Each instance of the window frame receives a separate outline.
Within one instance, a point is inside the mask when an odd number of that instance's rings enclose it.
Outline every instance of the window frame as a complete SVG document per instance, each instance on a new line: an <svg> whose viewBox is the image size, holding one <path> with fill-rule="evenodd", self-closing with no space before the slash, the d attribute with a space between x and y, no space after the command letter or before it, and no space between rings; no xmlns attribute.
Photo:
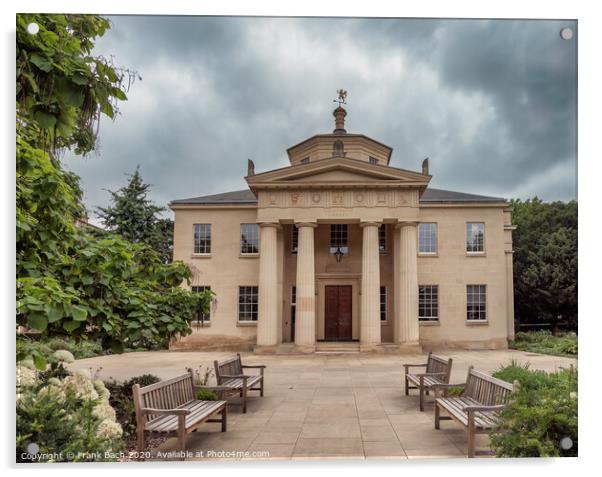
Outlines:
<svg viewBox="0 0 602 477"><path fill-rule="evenodd" d="M293 224L291 230L291 254L297 255L298 251L298 232L299 230L297 226Z"/></svg>
<svg viewBox="0 0 602 477"><path fill-rule="evenodd" d="M192 254L195 256L210 256L212 252L212 223L194 223L193 226L193 250ZM208 248L208 250L209 251L197 251L197 227L202 227L200 226L207 227L209 232L208 237L208 247L205 242L205 250ZM200 236L199 239L200 242Z"/></svg>
<svg viewBox="0 0 602 477"><path fill-rule="evenodd" d="M388 251L387 234L386 223L385 225L384 223L379 225L378 233L379 249L379 253L382 254L386 254Z"/></svg>
<svg viewBox="0 0 602 477"><path fill-rule="evenodd" d="M418 255L423 256L438 256L438 222L420 222L418 225ZM424 235L420 232L422 227L427 225L434 226L434 241L429 240L428 243L432 248L433 242L434 244L434 251L422 251L421 248L422 243L421 238Z"/></svg>
<svg viewBox="0 0 602 477"><path fill-rule="evenodd" d="M348 254L349 250L348 241L349 235L348 224L330 224L329 247L329 253L334 254L339 246L343 254Z"/></svg>
<svg viewBox="0 0 602 477"><path fill-rule="evenodd" d="M245 324L257 323L258 319L258 286L254 285L238 285L238 299L237 322ZM250 302L244 302L241 300L243 296L247 296L251 298ZM251 318L241 318L242 315L246 316L250 314ZM241 306L248 307L242 311Z"/></svg>
<svg viewBox="0 0 602 477"><path fill-rule="evenodd" d="M379 291L379 312L380 320L381 324L387 323L388 319L388 312L387 287L382 285L381 284ZM383 318L384 315L384 320Z"/></svg>
<svg viewBox="0 0 602 477"><path fill-rule="evenodd" d="M485 255L486 251L485 230L485 222L472 221L468 222L468 220L465 224L465 248L466 254L470 256L474 256ZM482 250L469 250L469 226L473 225L482 225L482 241L481 239Z"/></svg>
<svg viewBox="0 0 602 477"><path fill-rule="evenodd" d="M258 256L260 248L260 234L259 225L256 223L240 223L240 243L239 252L241 256ZM243 241L243 237L248 237L243 233L243 229L249 226L255 227L256 233L256 251L245 251L245 247L248 247L250 242L246 241L247 240ZM251 238L255 238L252 235Z"/></svg>
<svg viewBox="0 0 602 477"><path fill-rule="evenodd" d="M439 284L423 284L418 286L418 320L420 324L429 323L440 323ZM432 312L434 307L436 312L435 316L421 316L421 310L423 307L426 312L427 307ZM427 294L422 292L422 289L427 289L428 287L431 291ZM425 303L421 305L421 300L429 299L430 303ZM435 301L433 303L433 297L435 297ZM435 294L432 293L434 288Z"/></svg>
<svg viewBox="0 0 602 477"><path fill-rule="evenodd" d="M488 303L487 296L488 292L487 288L487 284L466 284L466 314L465 319L466 323L470 324L477 323L488 323ZM480 289L477 294L478 298L484 297L483 301L479 300L477 303L469 302L469 287L479 287ZM478 316L484 315L484 318L470 318L471 314L475 314L475 311L469 311L469 306L476 306L483 307L483 309L480 309L476 312ZM485 291L481 293L481 289ZM471 295L474 296L474 291Z"/></svg>

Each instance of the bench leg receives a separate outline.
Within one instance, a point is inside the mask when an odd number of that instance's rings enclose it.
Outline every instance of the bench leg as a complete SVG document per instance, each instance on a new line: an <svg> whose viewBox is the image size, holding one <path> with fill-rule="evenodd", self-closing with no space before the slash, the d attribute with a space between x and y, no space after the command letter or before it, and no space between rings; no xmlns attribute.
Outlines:
<svg viewBox="0 0 602 477"><path fill-rule="evenodd" d="M226 432L227 430L227 406L225 405L221 413L222 414L222 418L221 427L222 432Z"/></svg>
<svg viewBox="0 0 602 477"><path fill-rule="evenodd" d="M409 385L407 377L407 375L405 375L405 395L408 396L409 394Z"/></svg>
<svg viewBox="0 0 602 477"><path fill-rule="evenodd" d="M145 446L145 433L144 428L140 428L140 426L138 426L137 435L137 449L140 453L144 452Z"/></svg>
<svg viewBox="0 0 602 477"><path fill-rule="evenodd" d="M246 386L242 388L243 411L241 412L246 413L247 409L247 390Z"/></svg>
<svg viewBox="0 0 602 477"><path fill-rule="evenodd" d="M440 411L439 407L436 402L435 404L435 408L434 425L435 429L440 429Z"/></svg>
<svg viewBox="0 0 602 477"><path fill-rule="evenodd" d="M425 387L421 386L419 388L419 393L420 411L423 412L424 412L424 388Z"/></svg>
<svg viewBox="0 0 602 477"><path fill-rule="evenodd" d="M261 381L260 392L260 396L263 397L264 395L264 380L262 377Z"/></svg>
<svg viewBox="0 0 602 477"><path fill-rule="evenodd" d="M186 416L183 415L179 415L178 418L178 440L181 452L186 450L186 435L185 420Z"/></svg>
<svg viewBox="0 0 602 477"><path fill-rule="evenodd" d="M475 438L474 415L471 413L469 413L468 423L467 430L467 454L468 458L475 458Z"/></svg>

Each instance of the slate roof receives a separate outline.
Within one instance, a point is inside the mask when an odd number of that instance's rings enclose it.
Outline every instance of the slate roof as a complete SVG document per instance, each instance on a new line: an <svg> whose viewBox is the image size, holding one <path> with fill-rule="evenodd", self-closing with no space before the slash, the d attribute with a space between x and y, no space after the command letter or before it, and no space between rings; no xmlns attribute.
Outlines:
<svg viewBox="0 0 602 477"><path fill-rule="evenodd" d="M459 204L464 203L505 203L506 199L497 197L478 195L451 191L431 188L427 188L420 199L420 204L453 203ZM177 205L187 204L194 205L250 205L258 203L255 196L249 189L248 189L184 199L174 200L170 204Z"/></svg>

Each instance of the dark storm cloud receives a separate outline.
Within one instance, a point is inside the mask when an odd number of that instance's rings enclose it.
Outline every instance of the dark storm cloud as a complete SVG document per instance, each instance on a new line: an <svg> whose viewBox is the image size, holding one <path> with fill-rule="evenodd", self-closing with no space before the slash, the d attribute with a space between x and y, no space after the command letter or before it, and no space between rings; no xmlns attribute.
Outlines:
<svg viewBox="0 0 602 477"><path fill-rule="evenodd" d="M137 70L144 79L133 86L116 122L102 122L99 153L88 158L68 157L68 166L82 176L89 208L107 203L108 194L101 189L117 189L125 180L124 173L131 172L139 163L144 179L153 184L152 199L161 204L180 198L245 188L246 158L253 158L259 171L287 165L285 149L313 134L332 130L333 93L341 86L349 91L347 127L350 132L362 132L395 148L391 165L417 170L423 157L430 156L434 186L476 193L526 198L536 195L548 200L576 198L576 40L561 41L558 31L568 25L576 31L575 21L509 21L349 19L142 17L112 17L113 27L97 44L98 53L115 56L115 62Z"/></svg>

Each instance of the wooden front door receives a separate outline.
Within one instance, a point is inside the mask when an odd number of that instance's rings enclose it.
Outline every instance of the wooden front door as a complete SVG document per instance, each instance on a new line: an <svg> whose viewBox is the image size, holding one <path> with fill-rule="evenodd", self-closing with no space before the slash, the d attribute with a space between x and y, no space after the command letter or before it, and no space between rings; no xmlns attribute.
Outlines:
<svg viewBox="0 0 602 477"><path fill-rule="evenodd" d="M344 286L325 286L325 340L340 341L347 341L352 339L352 285L346 285Z"/></svg>

